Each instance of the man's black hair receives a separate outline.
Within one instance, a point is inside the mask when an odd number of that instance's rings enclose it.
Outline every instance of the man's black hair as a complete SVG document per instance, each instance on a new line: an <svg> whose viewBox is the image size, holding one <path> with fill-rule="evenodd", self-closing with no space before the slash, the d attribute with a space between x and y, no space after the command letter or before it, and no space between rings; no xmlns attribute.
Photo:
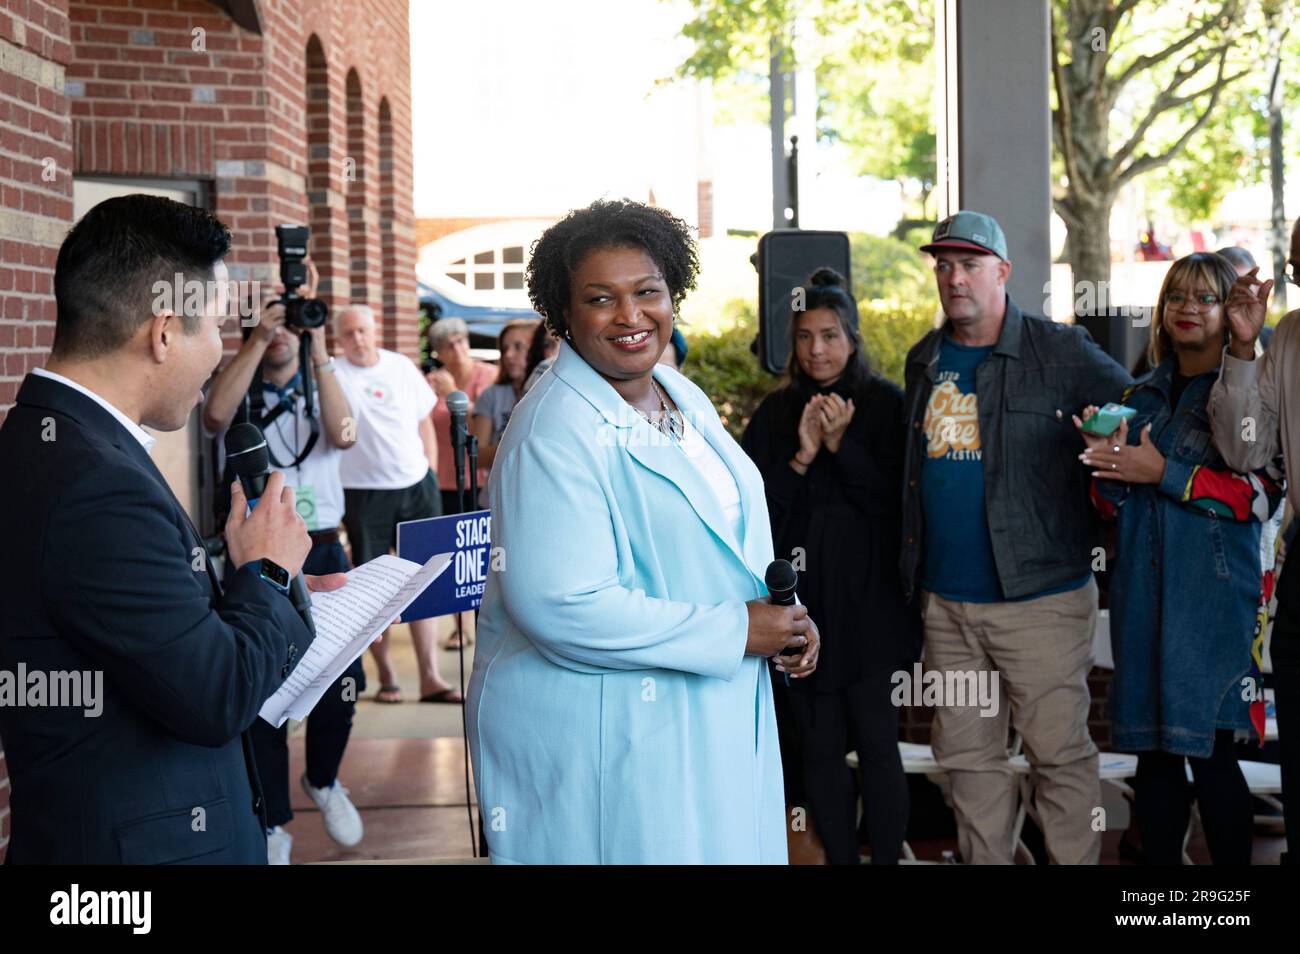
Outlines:
<svg viewBox="0 0 1300 954"><path fill-rule="evenodd" d="M141 324L153 318L162 282L166 287L165 308L178 296L183 307L188 296L184 287L173 293L176 273L183 274L183 281L211 282L215 263L229 251L230 233L226 226L206 211L157 196L135 194L111 198L96 205L69 231L58 253L54 279L56 323L52 353L59 358L92 359L118 350L129 340ZM184 314L188 309L181 307L182 327L187 334L197 330L202 314Z"/></svg>
<svg viewBox="0 0 1300 954"><path fill-rule="evenodd" d="M597 200L586 208L573 211L545 231L532 247L526 276L529 296L535 308L547 321L558 336L567 337L567 325L563 312L570 305L572 274L590 252L598 249L640 247L655 262L668 286L675 312L686 294L694 288L699 267L696 247L689 225L665 210L629 200Z"/></svg>

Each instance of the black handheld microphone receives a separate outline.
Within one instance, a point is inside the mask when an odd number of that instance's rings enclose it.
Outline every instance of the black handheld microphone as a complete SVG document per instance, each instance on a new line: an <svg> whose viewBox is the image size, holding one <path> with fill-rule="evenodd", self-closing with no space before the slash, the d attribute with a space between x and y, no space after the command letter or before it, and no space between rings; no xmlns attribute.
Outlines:
<svg viewBox="0 0 1300 954"><path fill-rule="evenodd" d="M467 436L467 426L466 422L470 404L468 396L462 391L456 390L447 395L445 402L451 417L450 434L455 461L458 501L462 497L465 485L465 448Z"/></svg>
<svg viewBox="0 0 1300 954"><path fill-rule="evenodd" d="M778 559L771 562L765 573L765 583L769 590L772 605L787 606L796 605L797 572L789 560ZM787 656L796 655L802 650L798 648L785 648L780 654ZM787 673L786 680L788 685L789 678Z"/></svg>
<svg viewBox="0 0 1300 954"><path fill-rule="evenodd" d="M765 582L769 590L772 604L784 606L795 605L796 601L795 591L797 584L797 573L790 561L779 559L769 564L765 574Z"/></svg>
<svg viewBox="0 0 1300 954"><path fill-rule="evenodd" d="M243 487L250 511L261 497L272 472L266 440L261 430L251 423L238 423L229 428L225 438L225 449L228 461ZM316 631L311 613L311 601L303 578L300 574L291 581L288 596L314 637Z"/></svg>

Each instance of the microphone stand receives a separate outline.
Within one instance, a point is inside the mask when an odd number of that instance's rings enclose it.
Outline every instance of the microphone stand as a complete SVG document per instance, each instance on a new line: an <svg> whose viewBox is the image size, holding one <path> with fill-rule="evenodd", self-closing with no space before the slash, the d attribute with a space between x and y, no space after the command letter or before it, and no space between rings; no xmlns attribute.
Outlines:
<svg viewBox="0 0 1300 954"><path fill-rule="evenodd" d="M469 796L469 725L464 703L460 705L460 727L465 745L465 811L469 812L469 839L474 858L483 858L487 853L487 837L484 831L484 816L482 806L478 807L478 841L474 842L474 817ZM469 459L469 501L474 507L478 507L478 438L469 433L465 442L465 452ZM469 686L465 680L465 631L461 626L461 612L456 614L456 626L460 633L460 684L467 691ZM461 513L466 513L464 473L459 459L456 463L456 495ZM474 610L474 633L478 633L478 610Z"/></svg>
<svg viewBox="0 0 1300 954"><path fill-rule="evenodd" d="M467 451L469 463L469 475L471 491L471 504L477 508L479 491L477 474L478 450L478 440L476 435L470 433L467 438ZM463 507L461 512L465 512Z"/></svg>

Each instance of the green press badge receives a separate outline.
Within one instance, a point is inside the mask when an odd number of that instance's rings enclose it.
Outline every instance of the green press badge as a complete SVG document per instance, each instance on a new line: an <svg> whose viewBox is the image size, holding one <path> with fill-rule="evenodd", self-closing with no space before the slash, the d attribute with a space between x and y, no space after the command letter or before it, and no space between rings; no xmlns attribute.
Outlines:
<svg viewBox="0 0 1300 954"><path fill-rule="evenodd" d="M315 491L313 485L301 485L295 489L295 501L297 513L302 517L309 532L313 532L318 529L317 504Z"/></svg>

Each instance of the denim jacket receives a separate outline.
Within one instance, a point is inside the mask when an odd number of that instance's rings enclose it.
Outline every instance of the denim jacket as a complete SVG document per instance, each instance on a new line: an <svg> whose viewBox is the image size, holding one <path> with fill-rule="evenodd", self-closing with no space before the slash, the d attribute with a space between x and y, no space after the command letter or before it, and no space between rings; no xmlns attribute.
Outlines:
<svg viewBox="0 0 1300 954"><path fill-rule="evenodd" d="M1076 460L1083 447L1070 418L1088 405L1117 400L1131 379L1127 372L1096 345L1084 328L1022 313L1008 296L1003 327L993 351L975 375L988 523L999 581L1006 599L1033 595L1084 576L1090 571L1091 551L1098 541L1098 527L1088 505L1087 477ZM926 447L924 420L935 378L945 327L928 332L909 352L905 368L908 439L904 466L903 533L899 568L909 598L920 584L924 522L920 482Z"/></svg>
<svg viewBox="0 0 1300 954"><path fill-rule="evenodd" d="M1212 442L1207 403L1218 370L1203 373L1189 381L1176 407L1171 407L1171 385L1178 361L1170 357L1128 389L1123 402L1138 411L1128 430L1128 444L1139 445L1143 429L1151 425L1150 440L1165 458L1164 476L1158 485L1094 478L1092 497L1102 516L1117 522L1117 550L1110 577L1110 609L1116 673L1110 691L1115 748L1132 751L1158 750L1195 757L1210 756L1216 729L1248 729L1248 704L1242 681L1250 670L1250 649L1261 592L1260 527L1282 498L1280 463L1244 476L1228 470Z"/></svg>

